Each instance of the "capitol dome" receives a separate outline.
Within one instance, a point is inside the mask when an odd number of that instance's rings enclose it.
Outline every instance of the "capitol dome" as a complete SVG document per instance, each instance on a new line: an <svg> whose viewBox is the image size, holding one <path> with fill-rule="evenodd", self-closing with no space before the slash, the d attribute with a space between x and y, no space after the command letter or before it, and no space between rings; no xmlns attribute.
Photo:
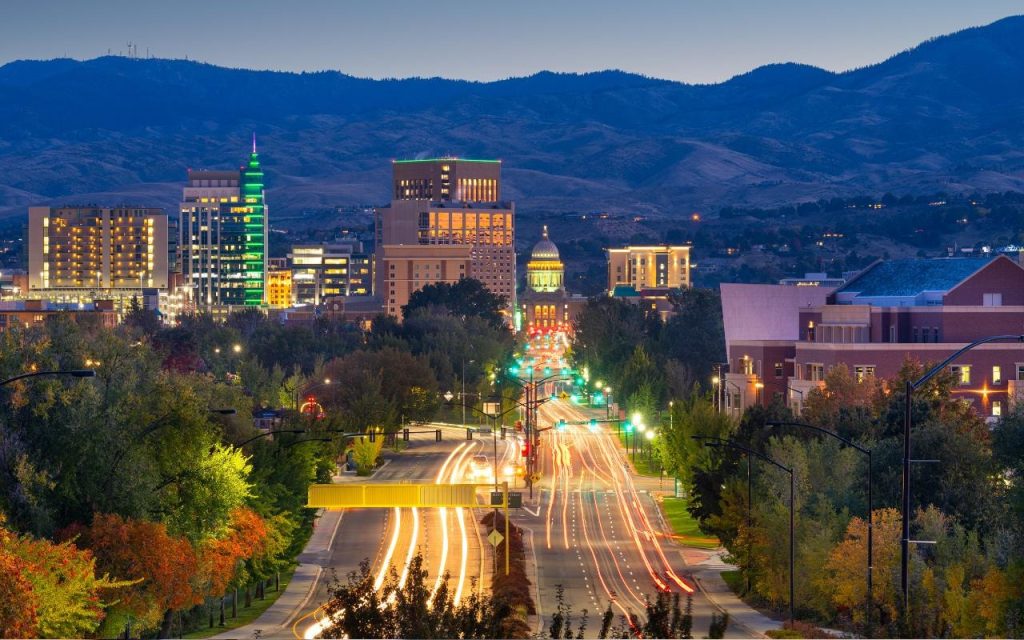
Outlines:
<svg viewBox="0 0 1024 640"><path fill-rule="evenodd" d="M551 260L558 261L560 257L557 246L549 239L547 227L545 224L543 228L542 239L534 245L531 255L531 260L540 261Z"/></svg>

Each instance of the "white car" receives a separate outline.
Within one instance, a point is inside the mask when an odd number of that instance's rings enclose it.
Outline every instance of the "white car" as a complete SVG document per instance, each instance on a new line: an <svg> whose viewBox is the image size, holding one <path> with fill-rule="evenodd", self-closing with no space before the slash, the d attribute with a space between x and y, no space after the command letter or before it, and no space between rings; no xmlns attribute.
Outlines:
<svg viewBox="0 0 1024 640"><path fill-rule="evenodd" d="M494 482L494 471L487 456L483 455L475 455L471 460L468 467L466 475L468 481L475 482L485 482L489 483Z"/></svg>

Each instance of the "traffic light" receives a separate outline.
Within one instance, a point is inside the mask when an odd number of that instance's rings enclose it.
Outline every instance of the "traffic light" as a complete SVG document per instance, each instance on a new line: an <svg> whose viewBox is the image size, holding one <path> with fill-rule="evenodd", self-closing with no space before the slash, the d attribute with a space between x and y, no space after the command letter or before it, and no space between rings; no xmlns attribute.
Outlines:
<svg viewBox="0 0 1024 640"><path fill-rule="evenodd" d="M517 432L521 432L524 430L524 426L522 421L521 420L517 420L514 425Z"/></svg>
<svg viewBox="0 0 1024 640"><path fill-rule="evenodd" d="M567 424L565 419L560 419L558 422L557 426L558 430L564 431L566 428Z"/></svg>
<svg viewBox="0 0 1024 640"><path fill-rule="evenodd" d="M551 375L551 371L552 371L550 367L546 367L543 369L543 373L546 377L547 376Z"/></svg>
<svg viewBox="0 0 1024 640"><path fill-rule="evenodd" d="M589 421L589 427L591 431L596 431L597 429L598 424L596 419L592 418Z"/></svg>
<svg viewBox="0 0 1024 640"><path fill-rule="evenodd" d="M530 442L525 442L521 449L521 456L524 458L528 458L530 455Z"/></svg>
<svg viewBox="0 0 1024 640"><path fill-rule="evenodd" d="M634 426L632 422L627 421L624 426L625 431L628 433L632 433Z"/></svg>

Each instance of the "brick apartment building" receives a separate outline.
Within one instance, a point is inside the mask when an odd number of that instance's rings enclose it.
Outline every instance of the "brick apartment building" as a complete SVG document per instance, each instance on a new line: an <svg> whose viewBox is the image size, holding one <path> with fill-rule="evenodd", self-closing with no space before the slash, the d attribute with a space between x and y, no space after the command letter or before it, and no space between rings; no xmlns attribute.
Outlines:
<svg viewBox="0 0 1024 640"><path fill-rule="evenodd" d="M844 363L855 377L893 377L907 358L923 363L937 363L971 341L991 335L1024 333L1024 267L1004 256L993 258L912 259L875 262L839 288L722 284L722 296L729 365L721 377L723 408L736 413L755 403L767 404L779 396L799 413L809 390L821 386L829 369ZM983 417L999 417L1024 391L1024 347L1019 343L993 343L973 349L950 367L958 382L953 394L970 403Z"/></svg>

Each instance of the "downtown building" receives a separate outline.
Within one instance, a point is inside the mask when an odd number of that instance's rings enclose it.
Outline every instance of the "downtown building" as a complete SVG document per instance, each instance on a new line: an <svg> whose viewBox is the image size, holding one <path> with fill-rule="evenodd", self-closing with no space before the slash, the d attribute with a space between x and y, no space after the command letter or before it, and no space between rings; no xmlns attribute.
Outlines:
<svg viewBox="0 0 1024 640"><path fill-rule="evenodd" d="M67 206L63 207L29 207L27 252L28 256L27 289L21 292L22 298L62 305L88 305L101 301L109 301L113 312L122 313L133 299L140 304L162 292L165 296L169 290L168 239L168 220L165 212L159 208L130 207Z"/></svg>
<svg viewBox="0 0 1024 640"><path fill-rule="evenodd" d="M669 298L671 292L691 287L690 246L644 245L606 249L608 281L607 290L609 295L640 306L649 314L655 315L664 321L673 313L673 306Z"/></svg>
<svg viewBox="0 0 1024 640"><path fill-rule="evenodd" d="M292 304L306 304L319 305L329 298L349 296L371 296L373 285L373 257L365 252L360 241L352 239L315 244L293 245L287 257L291 276Z"/></svg>
<svg viewBox="0 0 1024 640"><path fill-rule="evenodd" d="M518 311L516 315L516 328L526 331L529 336L556 333L572 333L573 321L586 303L586 298L578 295L570 295L565 288L564 266L557 245L550 240L546 224L542 231L542 238L533 247L530 258L526 266L526 287L518 298Z"/></svg>
<svg viewBox="0 0 1024 640"><path fill-rule="evenodd" d="M264 306L267 302L267 258L266 254L268 223L263 174L254 142L248 162L237 171L189 170L179 211L178 263L194 309L223 311L236 307Z"/></svg>
<svg viewBox="0 0 1024 640"><path fill-rule="evenodd" d="M722 284L721 289L728 361L720 373L722 407L737 414L748 406L782 400L799 413L810 390L822 387L830 370L842 364L856 380L894 377L907 359L923 364L939 362L972 341L992 335L1021 334L1024 323L1024 269L1018 262L1002 256L994 258L906 259L875 262L835 290L828 287ZM956 381L952 394L969 404L981 417L997 418L1024 395L1024 352L1019 343L990 343L967 352L948 369Z"/></svg>
<svg viewBox="0 0 1024 640"><path fill-rule="evenodd" d="M375 293L382 299L385 312L398 318L412 293L426 285L441 282L456 282L464 276L480 280L491 292L505 297L510 320L515 304L516 260L514 249L514 203L501 201L501 162L496 160L470 160L454 158L439 158L424 160L393 161L392 204L375 211L376 255Z"/></svg>

